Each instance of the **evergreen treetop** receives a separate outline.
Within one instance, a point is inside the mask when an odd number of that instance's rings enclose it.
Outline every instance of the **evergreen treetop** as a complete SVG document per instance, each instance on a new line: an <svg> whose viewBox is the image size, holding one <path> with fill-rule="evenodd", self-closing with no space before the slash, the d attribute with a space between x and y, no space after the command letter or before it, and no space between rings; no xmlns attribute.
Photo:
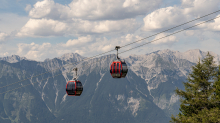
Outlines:
<svg viewBox="0 0 220 123"><path fill-rule="evenodd" d="M183 83L185 87L185 91L183 90L179 90L178 87L175 91L176 93L180 98L181 105L180 106L180 112L176 117L172 116L172 121L170 122L181 122L185 123L198 122L211 122L215 123L216 122L220 122L220 108L219 104L220 100L220 72L217 66L214 62L214 57L208 53L204 59L201 62L200 58L198 62L195 66L192 66L192 73L189 74L186 82Z"/></svg>

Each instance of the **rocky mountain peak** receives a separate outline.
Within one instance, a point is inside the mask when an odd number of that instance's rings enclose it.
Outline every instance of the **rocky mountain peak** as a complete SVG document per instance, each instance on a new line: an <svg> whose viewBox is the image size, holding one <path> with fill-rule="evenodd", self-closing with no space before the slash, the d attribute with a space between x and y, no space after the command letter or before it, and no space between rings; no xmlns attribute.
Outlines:
<svg viewBox="0 0 220 123"><path fill-rule="evenodd" d="M19 55L11 55L13 56L9 56L1 58L0 59L1 60L6 61L10 63L14 63L19 62L22 60L27 60L27 58L18 56Z"/></svg>
<svg viewBox="0 0 220 123"><path fill-rule="evenodd" d="M192 49L194 50L189 50L185 52L178 56L176 57L180 58L185 59L189 61L194 63L198 62L199 58L200 60L204 59L208 52L215 57L214 60L214 61L218 62L216 61L219 61L220 57L219 55L210 51L205 51L207 52L203 51L202 51L198 49Z"/></svg>
<svg viewBox="0 0 220 123"><path fill-rule="evenodd" d="M16 120L16 118L24 118L23 122L44 122L46 116L49 122L57 123L55 122L95 122L99 123L106 122L158 122L162 123L169 122L169 117L173 114L177 114L179 110L179 97L175 95L174 90L177 88L184 89L182 82L186 81L187 76L198 57L203 58L205 57L207 53L199 50L191 50L184 52L174 51L166 49L157 51L143 55L131 55L125 59L129 69L126 77L119 79L113 79L109 71L109 67L112 61L116 58L116 54L110 54L87 60L74 64L76 62L81 61L84 57L76 53L68 53L53 59L46 59L47 62L29 62L29 64L13 64L13 65L3 62L0 65L2 71L0 76L1 87L8 85L17 81L25 79L30 76L37 76L25 82L19 83L21 86L30 84L21 90L18 90L7 93L6 96L11 98L1 98L0 106L3 107L0 117L0 122L12 122ZM69 72L75 67L79 68L77 74L78 78L82 82L84 90L80 97L71 97L66 95L66 83L74 76L72 72ZM14 59L22 59L17 55L9 57L4 57L5 60ZM103 112L107 112L101 119L97 117ZM220 59L219 55L210 52L210 54L214 55L216 59ZM17 88L18 85L12 85L8 90L11 88ZM70 111L76 111L78 112L73 112L69 115ZM5 91L2 88L1 93ZM12 116L10 112L14 112ZM129 116L129 120L125 118ZM16 116L13 120L13 115ZM110 114L117 114L113 116Z"/></svg>
<svg viewBox="0 0 220 123"><path fill-rule="evenodd" d="M77 53L67 53L63 55L57 58L64 61L72 60L73 59L77 61L80 61L86 57L84 57L82 56Z"/></svg>

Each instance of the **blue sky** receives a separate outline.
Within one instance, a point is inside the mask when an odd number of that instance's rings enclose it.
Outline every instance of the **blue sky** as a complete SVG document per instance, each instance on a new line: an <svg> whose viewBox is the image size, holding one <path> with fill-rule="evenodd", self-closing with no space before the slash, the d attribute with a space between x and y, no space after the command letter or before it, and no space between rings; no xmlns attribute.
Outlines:
<svg viewBox="0 0 220 123"><path fill-rule="evenodd" d="M146 37L164 30L213 12L219 10L220 0L39 0L0 0L0 57L10 56L14 54L31 59L39 61L43 61L44 59L58 57L66 53L78 53L83 56L90 57L113 49L117 45L122 46L132 42ZM191 49L199 49L203 51L211 51L220 54L220 43L219 41L220 37L219 33L220 29L220 20L219 18L212 21L186 31L176 34L153 43L120 55L126 57L132 54L145 54L159 50L168 49L184 52ZM128 46L123 48L118 52L123 51L155 39L159 38L201 22L219 16L220 12L204 18L181 27Z"/></svg>

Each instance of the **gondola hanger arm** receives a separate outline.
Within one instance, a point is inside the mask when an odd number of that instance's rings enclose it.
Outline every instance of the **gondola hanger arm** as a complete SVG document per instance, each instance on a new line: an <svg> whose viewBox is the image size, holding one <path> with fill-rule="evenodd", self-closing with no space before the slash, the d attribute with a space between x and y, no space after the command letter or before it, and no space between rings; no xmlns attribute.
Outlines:
<svg viewBox="0 0 220 123"><path fill-rule="evenodd" d="M116 46L115 48L117 51L117 59L121 59L118 57L118 49L122 48L120 46Z"/></svg>
<svg viewBox="0 0 220 123"><path fill-rule="evenodd" d="M74 78L74 74L73 76L73 79L76 79L77 79L77 68L75 68L72 70L76 72L76 77Z"/></svg>

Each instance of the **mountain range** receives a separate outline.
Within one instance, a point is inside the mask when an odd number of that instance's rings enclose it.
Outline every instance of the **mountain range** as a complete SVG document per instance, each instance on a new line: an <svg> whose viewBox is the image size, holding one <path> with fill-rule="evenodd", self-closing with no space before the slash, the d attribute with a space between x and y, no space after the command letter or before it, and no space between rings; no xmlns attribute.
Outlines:
<svg viewBox="0 0 220 123"><path fill-rule="evenodd" d="M132 122L141 123L168 123L172 114L175 115L179 112L179 97L175 95L174 91L177 87L184 90L183 84L186 80L187 76L191 71L191 67L197 63L199 59L203 59L207 53L199 50L200 49L185 51L187 52L172 51L168 50L161 50L142 55L131 55L124 59L128 66L128 73L126 78L116 79L112 78L109 71L109 67L112 61L116 59L116 55L112 54L103 56L96 58L85 60L87 58L75 53L69 53L57 58L47 59L42 62L38 61L30 60L24 57L20 57L16 55L0 58L0 117L0 122L24 123L33 122L82 123L86 122L109 123L115 122L120 123L128 123ZM65 89L67 81L75 77L71 71L76 67L78 68L78 79L83 83L83 92L81 96L77 97L67 96ZM215 57L216 64L219 64L220 56L212 52L209 53Z"/></svg>

